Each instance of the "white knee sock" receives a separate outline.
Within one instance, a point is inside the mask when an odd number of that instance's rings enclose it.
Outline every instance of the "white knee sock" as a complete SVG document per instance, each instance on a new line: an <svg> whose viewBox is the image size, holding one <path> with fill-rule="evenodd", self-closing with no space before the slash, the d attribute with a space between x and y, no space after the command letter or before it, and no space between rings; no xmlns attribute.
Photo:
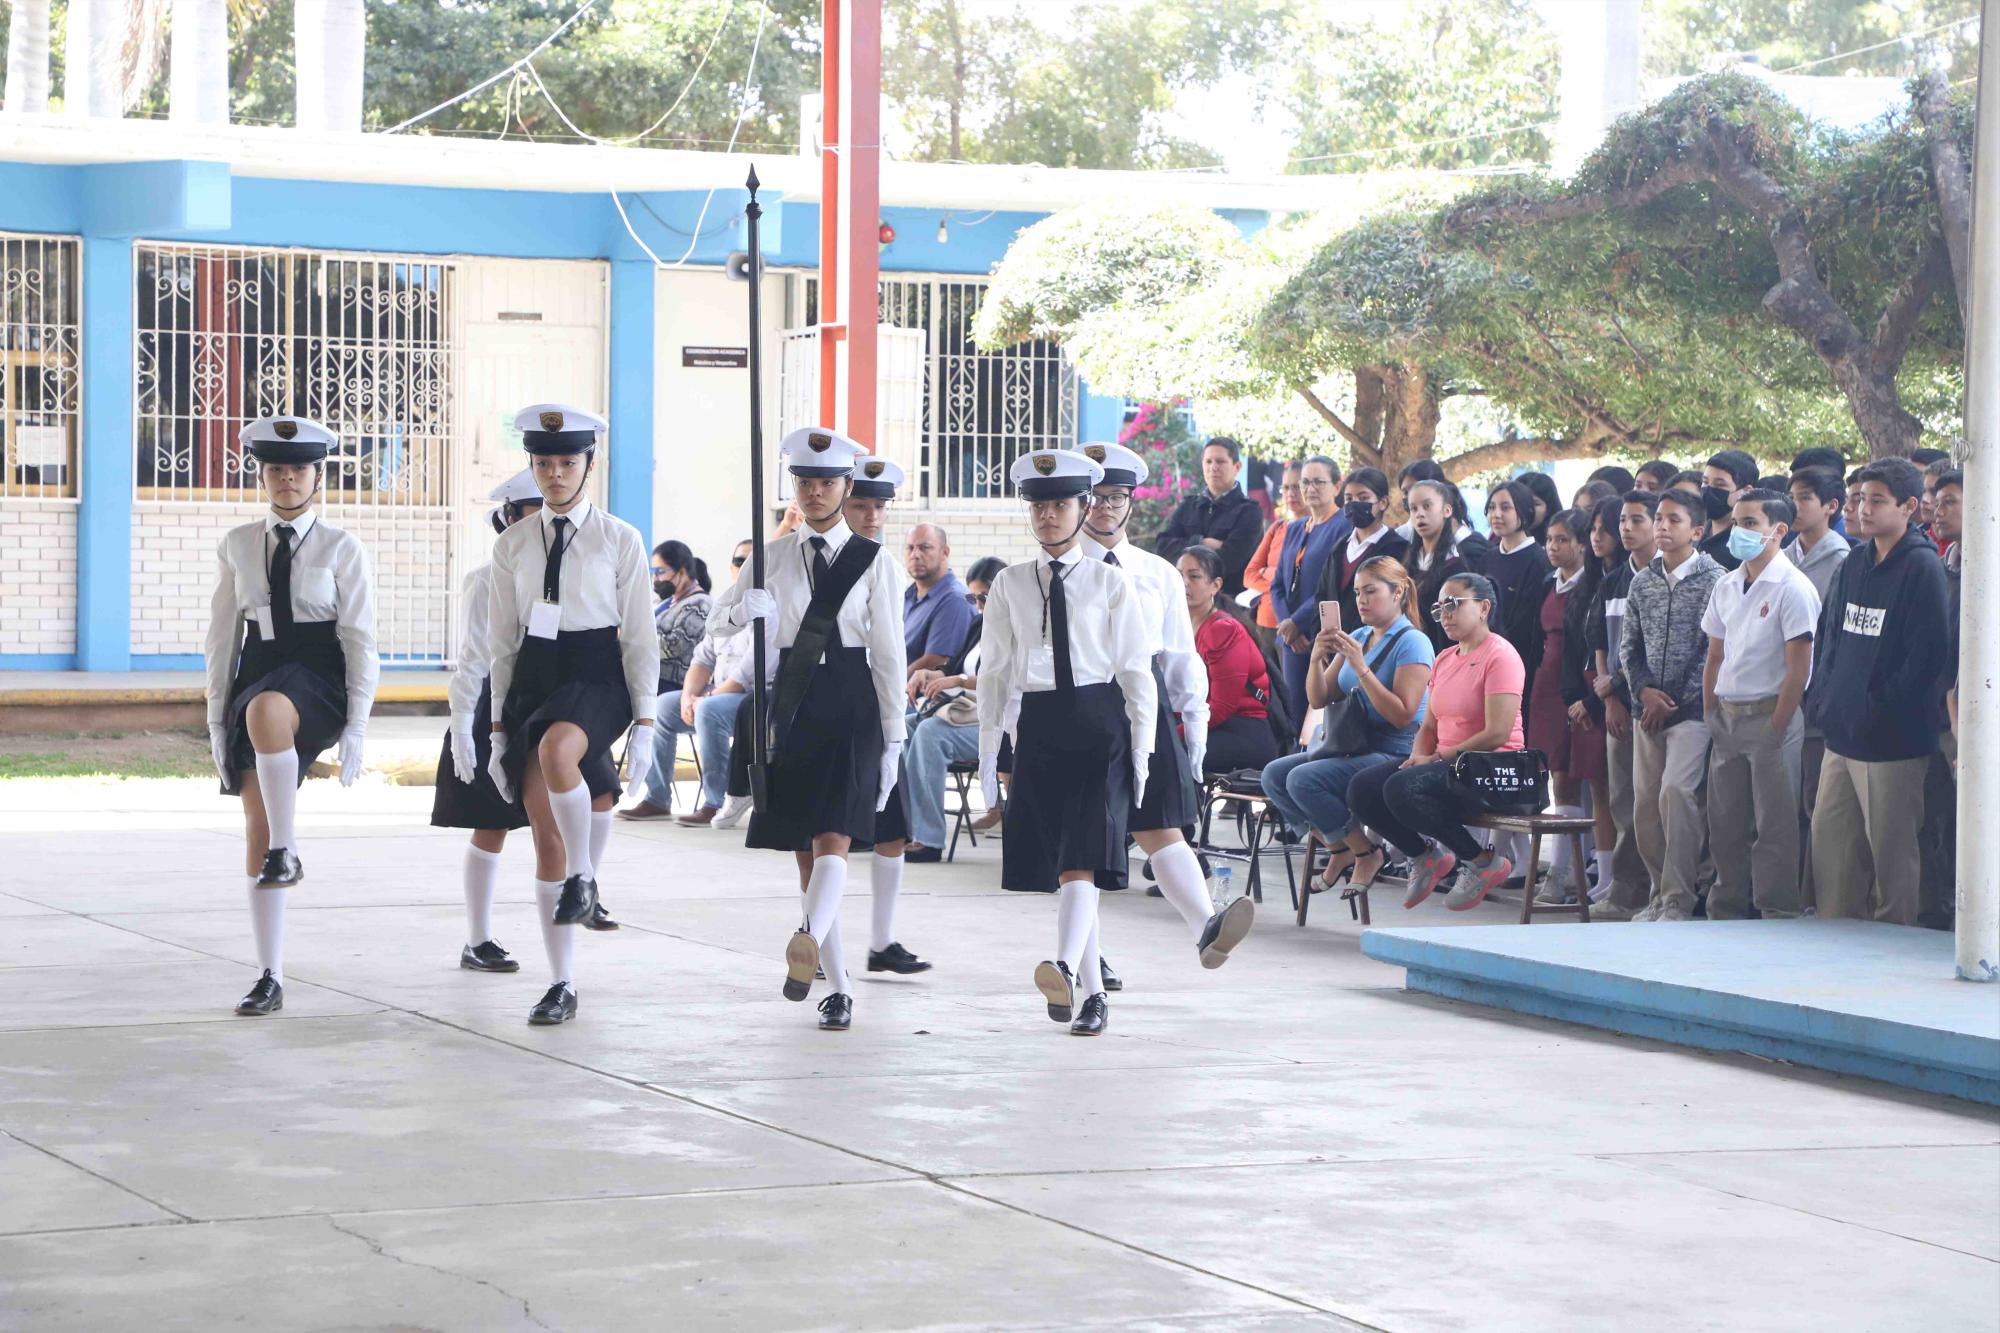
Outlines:
<svg viewBox="0 0 2000 1333"><path fill-rule="evenodd" d="M255 877L250 877L248 882L254 938L260 966L272 972L275 979L282 985L284 979L283 960L283 925L288 889L283 887L258 888Z"/></svg>
<svg viewBox="0 0 2000 1333"><path fill-rule="evenodd" d="M1187 843L1179 842L1167 846L1151 856L1155 877L1164 897L1175 907L1191 930L1198 936L1215 909L1202 876L1198 856Z"/></svg>
<svg viewBox="0 0 2000 1333"><path fill-rule="evenodd" d="M905 867L904 856L884 857L878 853L874 856L871 871L872 904L870 949L878 952L887 948L895 939L894 929L897 904Z"/></svg>
<svg viewBox="0 0 2000 1333"><path fill-rule="evenodd" d="M1073 975L1079 971L1097 920L1100 891L1090 880L1075 880L1062 883L1059 890L1058 905L1058 958L1069 966Z"/></svg>
<svg viewBox="0 0 2000 1333"><path fill-rule="evenodd" d="M547 798L556 824L564 845L566 875L593 877L591 857L591 797L586 785L580 782L577 786L565 792L548 789Z"/></svg>
<svg viewBox="0 0 2000 1333"><path fill-rule="evenodd" d="M836 915L821 943L821 968L832 992L851 995L851 987L842 952L839 921Z"/></svg>
<svg viewBox="0 0 2000 1333"><path fill-rule="evenodd" d="M1566 835L1558 835L1554 840L1554 846L1551 858L1551 876L1558 876L1571 865L1571 841ZM1557 805L1551 810L1554 815L1562 817L1582 817L1583 811L1579 805ZM1576 873L1581 877L1582 871L1579 866Z"/></svg>
<svg viewBox="0 0 2000 1333"><path fill-rule="evenodd" d="M288 749L270 754L256 752L255 767L269 832L269 847L285 848L297 853L294 824L294 816L298 779L298 756L296 750Z"/></svg>
<svg viewBox="0 0 2000 1333"><path fill-rule="evenodd" d="M1613 886L1612 853L1611 849L1599 849L1592 853L1598 876L1596 886L1590 889L1590 897L1593 902L1601 901L1608 896Z"/></svg>
<svg viewBox="0 0 2000 1333"><path fill-rule="evenodd" d="M496 889L500 857L498 852L490 852L468 844L463 865L463 878L467 917L467 944L477 945L492 939L491 911Z"/></svg>
<svg viewBox="0 0 2000 1333"><path fill-rule="evenodd" d="M821 944L824 953L829 931L837 921L848 869L846 858L835 855L824 855L814 858L805 895L806 930ZM830 979L833 975L831 968L825 968Z"/></svg>
<svg viewBox="0 0 2000 1333"><path fill-rule="evenodd" d="M551 971L551 983L573 983L573 960L575 937L580 926L555 924L553 918L560 899L563 883L536 880L535 884L538 918Z"/></svg>
<svg viewBox="0 0 2000 1333"><path fill-rule="evenodd" d="M593 878L599 877L605 852L613 829L613 811L591 811L590 848L591 874Z"/></svg>
<svg viewBox="0 0 2000 1333"><path fill-rule="evenodd" d="M1078 989L1081 996L1087 998L1104 990L1101 961L1100 938L1100 921L1094 917L1077 978Z"/></svg>

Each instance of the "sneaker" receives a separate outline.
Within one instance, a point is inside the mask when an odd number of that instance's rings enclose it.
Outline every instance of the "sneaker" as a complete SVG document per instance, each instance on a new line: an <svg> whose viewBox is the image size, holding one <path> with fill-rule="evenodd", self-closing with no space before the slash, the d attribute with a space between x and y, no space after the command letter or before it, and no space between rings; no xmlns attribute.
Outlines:
<svg viewBox="0 0 2000 1333"><path fill-rule="evenodd" d="M1406 909L1414 908L1430 897L1449 876L1458 862L1455 854L1440 844L1432 841L1413 864L1409 873L1408 888L1403 904Z"/></svg>
<svg viewBox="0 0 2000 1333"><path fill-rule="evenodd" d="M1591 923L1606 922L1629 922L1633 916L1625 909L1607 900L1601 902L1597 901L1590 902L1589 914Z"/></svg>
<svg viewBox="0 0 2000 1333"><path fill-rule="evenodd" d="M1512 872L1511 862L1504 856L1494 855L1490 861L1483 863L1476 861L1460 865L1453 885L1447 894L1446 907L1453 911L1466 911L1478 905L1491 892L1507 880Z"/></svg>
<svg viewBox="0 0 2000 1333"><path fill-rule="evenodd" d="M722 808L709 824L710 828L727 829L734 828L751 808L752 802L750 796L727 796Z"/></svg>
<svg viewBox="0 0 2000 1333"><path fill-rule="evenodd" d="M1692 913L1677 902L1664 902L1652 920L1660 922L1688 922L1694 919Z"/></svg>
<svg viewBox="0 0 2000 1333"><path fill-rule="evenodd" d="M1549 874L1534 898L1537 905L1552 906L1573 906L1578 902L1578 896L1573 873L1566 869L1560 872Z"/></svg>
<svg viewBox="0 0 2000 1333"><path fill-rule="evenodd" d="M1629 919L1634 922L1652 922L1659 920L1659 914L1664 904L1662 898L1654 897L1643 907L1631 915Z"/></svg>

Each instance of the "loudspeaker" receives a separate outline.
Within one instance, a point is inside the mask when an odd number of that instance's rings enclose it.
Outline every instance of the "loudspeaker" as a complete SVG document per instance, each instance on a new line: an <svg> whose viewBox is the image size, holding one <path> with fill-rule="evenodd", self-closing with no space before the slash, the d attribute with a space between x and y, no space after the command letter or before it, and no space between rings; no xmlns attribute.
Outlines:
<svg viewBox="0 0 2000 1333"><path fill-rule="evenodd" d="M729 253L725 262L725 271L729 279L735 281L748 281L750 277L750 258L747 252L738 251ZM763 268L763 261L760 256L759 269Z"/></svg>

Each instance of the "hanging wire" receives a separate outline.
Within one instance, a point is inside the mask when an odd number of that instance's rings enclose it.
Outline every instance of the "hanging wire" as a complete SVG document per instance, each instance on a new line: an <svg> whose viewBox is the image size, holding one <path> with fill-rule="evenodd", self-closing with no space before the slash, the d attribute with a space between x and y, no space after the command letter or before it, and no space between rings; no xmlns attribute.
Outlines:
<svg viewBox="0 0 2000 1333"><path fill-rule="evenodd" d="M597 0L584 0L583 4L568 18L529 52L500 71L461 93L382 132L386 134L395 134L421 122L473 96L503 79L515 74L549 47L596 5Z"/></svg>

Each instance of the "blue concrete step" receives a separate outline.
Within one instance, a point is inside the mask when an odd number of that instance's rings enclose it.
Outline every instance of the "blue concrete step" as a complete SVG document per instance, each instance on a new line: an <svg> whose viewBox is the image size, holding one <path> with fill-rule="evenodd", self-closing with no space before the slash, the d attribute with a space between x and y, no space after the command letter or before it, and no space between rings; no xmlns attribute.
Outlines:
<svg viewBox="0 0 2000 1333"><path fill-rule="evenodd" d="M1406 986L1413 990L1708 1049L1740 1051L2000 1106L2000 986L1955 980L1952 937L1947 933L1861 921L1778 921L1477 926L1367 930L1360 945L1367 956L1406 968Z"/></svg>

